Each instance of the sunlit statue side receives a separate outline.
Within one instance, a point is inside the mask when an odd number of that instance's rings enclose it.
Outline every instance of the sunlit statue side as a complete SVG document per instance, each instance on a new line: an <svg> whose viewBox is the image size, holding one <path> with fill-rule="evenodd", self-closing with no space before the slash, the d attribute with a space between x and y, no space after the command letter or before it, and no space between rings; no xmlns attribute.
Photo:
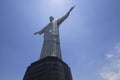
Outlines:
<svg viewBox="0 0 120 80"><path fill-rule="evenodd" d="M50 18L50 23L47 24L49 25L47 25L41 30L35 33L34 34L34 35L39 34L40 35L44 33L44 41L41 53L40 58L40 59L44 58L48 56L52 56L57 57L60 59L62 59L61 52L60 44L59 31L59 27L62 22L68 17L70 13L74 8L76 6L72 6L74 7L71 7L69 11L62 17L56 20L55 21L53 16L50 16L49 20Z"/></svg>

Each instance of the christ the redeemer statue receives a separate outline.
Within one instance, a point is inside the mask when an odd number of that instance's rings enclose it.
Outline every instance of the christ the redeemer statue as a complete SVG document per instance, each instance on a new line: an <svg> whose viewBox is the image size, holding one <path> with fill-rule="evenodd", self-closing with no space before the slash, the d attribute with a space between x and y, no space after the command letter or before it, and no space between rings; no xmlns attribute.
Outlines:
<svg viewBox="0 0 120 80"><path fill-rule="evenodd" d="M74 7L70 7L72 8L62 17L56 20L55 21L53 16L50 16L49 20L50 18L50 23L47 24L49 25L47 25L41 30L33 34L36 34L34 35L39 34L40 35L44 33L44 41L41 53L40 58L41 59L46 58L44 57L50 56L59 57L57 58L62 59L61 52L60 44L59 31L59 27L62 22L68 17L70 13L73 9L75 6L72 6Z"/></svg>

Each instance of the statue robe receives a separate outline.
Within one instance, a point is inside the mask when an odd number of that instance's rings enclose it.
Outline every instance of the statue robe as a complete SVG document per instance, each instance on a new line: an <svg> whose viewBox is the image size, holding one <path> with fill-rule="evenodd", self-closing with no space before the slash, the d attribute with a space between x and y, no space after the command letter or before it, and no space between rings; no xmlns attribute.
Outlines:
<svg viewBox="0 0 120 80"><path fill-rule="evenodd" d="M44 58L48 56L54 56L60 58L58 59L62 59L61 52L60 44L59 31L59 27L62 22L69 16L69 13L65 14L64 16L57 20L55 20L51 22L45 27L40 31L37 33L41 34L44 33L44 41L43 46L41 52L40 59Z"/></svg>

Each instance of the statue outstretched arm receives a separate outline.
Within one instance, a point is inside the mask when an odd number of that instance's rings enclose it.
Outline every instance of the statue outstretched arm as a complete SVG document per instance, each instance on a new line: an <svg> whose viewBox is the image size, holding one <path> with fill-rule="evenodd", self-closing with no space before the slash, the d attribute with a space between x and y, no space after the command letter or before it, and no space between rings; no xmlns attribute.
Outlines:
<svg viewBox="0 0 120 80"><path fill-rule="evenodd" d="M69 16L70 12L74 9L75 5L72 7L71 7L69 11L62 17L57 20L57 24L59 25Z"/></svg>
<svg viewBox="0 0 120 80"><path fill-rule="evenodd" d="M34 33L34 35L39 34L40 36L43 32L44 34L44 29L43 29L39 31Z"/></svg>

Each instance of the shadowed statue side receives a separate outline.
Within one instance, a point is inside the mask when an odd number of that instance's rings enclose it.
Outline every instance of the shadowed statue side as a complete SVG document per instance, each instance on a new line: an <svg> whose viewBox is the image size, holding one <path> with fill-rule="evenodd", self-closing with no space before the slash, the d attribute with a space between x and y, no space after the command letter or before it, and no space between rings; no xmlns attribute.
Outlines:
<svg viewBox="0 0 120 80"><path fill-rule="evenodd" d="M59 31L59 27L62 22L68 17L70 13L73 9L75 6L71 7L69 11L62 17L56 20L55 21L53 16L50 16L49 20L50 18L50 24L49 22L47 26L46 26L41 30L35 33L34 34L34 35L39 34L40 35L44 33L44 41L41 53L40 58L40 59L44 58L48 56L54 56L60 58L58 59L62 59L61 52L60 44Z"/></svg>

